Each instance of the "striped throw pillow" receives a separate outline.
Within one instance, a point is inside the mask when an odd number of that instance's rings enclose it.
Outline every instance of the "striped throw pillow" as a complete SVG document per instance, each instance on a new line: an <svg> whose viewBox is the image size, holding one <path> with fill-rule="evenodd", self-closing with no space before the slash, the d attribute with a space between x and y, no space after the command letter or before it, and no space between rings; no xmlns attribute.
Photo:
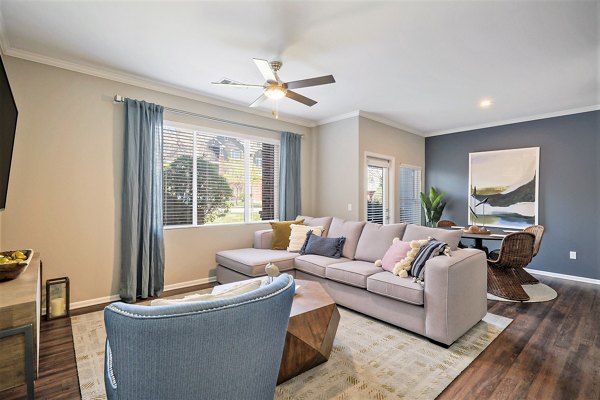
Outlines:
<svg viewBox="0 0 600 400"><path fill-rule="evenodd" d="M412 263L410 271L410 275L414 276L416 281L422 283L424 280L425 268L426 262L432 258L443 254L450 255L449 245L446 243L432 238L426 245L422 246Z"/></svg>
<svg viewBox="0 0 600 400"><path fill-rule="evenodd" d="M323 232L324 228L323 226L309 226L305 225L291 224L291 232L289 244L287 248L287 252L299 252L307 238L307 233L310 231L316 235L321 236Z"/></svg>

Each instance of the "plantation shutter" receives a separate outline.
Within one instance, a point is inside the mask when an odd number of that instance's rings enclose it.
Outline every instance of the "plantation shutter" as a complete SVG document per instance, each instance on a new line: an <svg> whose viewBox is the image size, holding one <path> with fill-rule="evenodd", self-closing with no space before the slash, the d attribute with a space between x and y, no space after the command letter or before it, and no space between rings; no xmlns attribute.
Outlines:
<svg viewBox="0 0 600 400"><path fill-rule="evenodd" d="M400 222L416 224L421 224L421 214L420 193L422 189L421 186L421 167L403 166L400 167Z"/></svg>

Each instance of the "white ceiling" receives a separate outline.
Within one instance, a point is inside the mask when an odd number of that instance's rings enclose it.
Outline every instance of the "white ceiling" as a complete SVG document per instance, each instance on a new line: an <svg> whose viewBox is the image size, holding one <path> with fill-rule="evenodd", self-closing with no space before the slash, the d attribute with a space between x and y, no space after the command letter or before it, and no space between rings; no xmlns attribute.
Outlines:
<svg viewBox="0 0 600 400"><path fill-rule="evenodd" d="M282 60L284 64L279 76L288 81L333 73L336 84L296 90L320 103L310 108L285 98L280 104L280 116L311 125L359 110L373 117L427 136L446 132L516 120L525 120L544 114L559 114L599 108L599 65L599 2L355 2L222 2L88 2L19 1L5 0L0 5L2 50L6 54L39 60L80 70L127 74L186 90L191 93L239 105L249 104L261 93L254 89L236 89L211 86L210 82L225 77L248 83L264 83L251 57ZM477 105L482 98L492 98L495 104L487 110Z"/></svg>

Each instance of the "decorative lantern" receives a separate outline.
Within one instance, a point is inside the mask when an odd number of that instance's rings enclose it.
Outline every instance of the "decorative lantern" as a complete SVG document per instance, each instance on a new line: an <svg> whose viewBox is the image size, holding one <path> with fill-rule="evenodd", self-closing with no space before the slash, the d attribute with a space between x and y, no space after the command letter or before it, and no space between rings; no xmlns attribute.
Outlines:
<svg viewBox="0 0 600 400"><path fill-rule="evenodd" d="M62 277L60 278L50 279L46 281L46 320L70 316L70 285L68 277Z"/></svg>

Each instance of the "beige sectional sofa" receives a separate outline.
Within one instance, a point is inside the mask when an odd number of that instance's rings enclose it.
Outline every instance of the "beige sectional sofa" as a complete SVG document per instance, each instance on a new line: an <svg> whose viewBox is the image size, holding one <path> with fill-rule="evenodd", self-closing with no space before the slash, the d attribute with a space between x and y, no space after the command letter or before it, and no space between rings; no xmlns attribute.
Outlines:
<svg viewBox="0 0 600 400"><path fill-rule="evenodd" d="M431 340L447 346L451 344L486 315L487 267L485 253L476 249L457 249L461 232L402 224L382 225L329 217L315 218L298 216L305 219L305 225L325 227L324 237L346 237L342 257L337 259L314 255L302 255L281 250L271 250L271 230L263 230L255 233L253 248L220 251L216 254L218 283L228 283L265 275L264 268L269 261L276 264L280 270L292 274L298 279L319 281L338 304L427 337ZM382 258L396 236L406 241L432 237L450 244L452 256L437 256L426 263L424 285L414 282L411 277L402 278L375 266L374 261Z"/></svg>

